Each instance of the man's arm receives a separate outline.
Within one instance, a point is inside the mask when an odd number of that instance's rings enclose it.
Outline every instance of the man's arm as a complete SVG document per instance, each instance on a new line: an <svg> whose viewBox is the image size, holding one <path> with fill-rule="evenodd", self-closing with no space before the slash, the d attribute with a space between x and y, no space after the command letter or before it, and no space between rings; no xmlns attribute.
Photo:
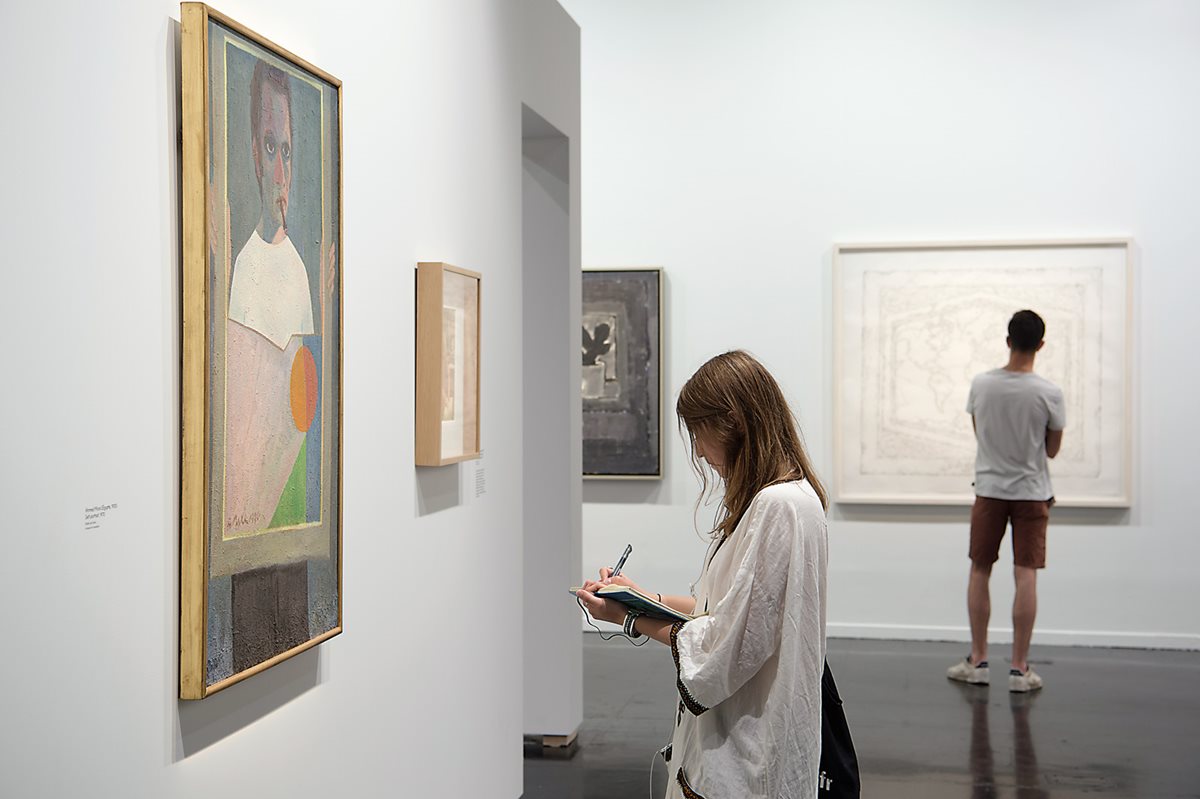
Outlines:
<svg viewBox="0 0 1200 799"><path fill-rule="evenodd" d="M1047 457L1053 459L1059 452L1061 447L1063 432L1062 430L1050 430L1049 427L1046 431L1045 440Z"/></svg>

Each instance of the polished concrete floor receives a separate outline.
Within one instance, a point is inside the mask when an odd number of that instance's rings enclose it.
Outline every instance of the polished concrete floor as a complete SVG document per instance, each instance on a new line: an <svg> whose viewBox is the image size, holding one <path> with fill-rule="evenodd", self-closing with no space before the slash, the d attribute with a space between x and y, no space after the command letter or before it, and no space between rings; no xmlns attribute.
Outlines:
<svg viewBox="0 0 1200 799"><path fill-rule="evenodd" d="M864 796L891 799L958 797L1014 797L1018 799L1072 799L1076 797L1200 797L1200 653L1035 646L1030 662L1047 682L1043 691L1023 696L1007 693L1007 647L993 647L991 658L996 679L989 688L948 682L944 669L967 651L962 644L850 640L829 640L829 661L842 693L860 761ZM584 717L577 754L569 760L526 758L524 799L638 799L662 796L667 774L661 760L655 765L651 795L651 755L669 740L675 703L673 666L668 648L652 643L636 649L620 639L603 642L596 634L584 634Z"/></svg>

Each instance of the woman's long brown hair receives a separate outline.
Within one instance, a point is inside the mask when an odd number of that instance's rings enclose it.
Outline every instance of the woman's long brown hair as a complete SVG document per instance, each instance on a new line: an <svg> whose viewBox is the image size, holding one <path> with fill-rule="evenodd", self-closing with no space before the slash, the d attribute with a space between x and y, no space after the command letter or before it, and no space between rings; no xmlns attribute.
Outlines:
<svg viewBox="0 0 1200 799"><path fill-rule="evenodd" d="M708 470L702 467L695 448L695 436L702 433L721 448L725 458L725 494L712 533L715 538L723 539L733 532L756 494L764 488L778 483L807 479L820 499L823 508L828 510L827 495L812 466L799 434L795 418L773 376L748 352L737 350L718 355L705 363L682 387L676 405L677 421L688 433L692 465L702 481L701 502L709 489Z"/></svg>

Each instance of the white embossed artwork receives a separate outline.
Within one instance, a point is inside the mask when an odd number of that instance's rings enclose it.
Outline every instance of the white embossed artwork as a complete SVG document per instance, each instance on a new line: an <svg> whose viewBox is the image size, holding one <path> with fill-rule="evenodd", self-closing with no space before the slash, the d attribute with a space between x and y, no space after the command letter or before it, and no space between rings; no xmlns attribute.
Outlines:
<svg viewBox="0 0 1200 799"><path fill-rule="evenodd" d="M1128 505L1127 364L1127 246L1123 243L1025 246L839 248L837 286L839 296L836 454L838 498L841 502L964 504L972 502L975 441L965 405L972 377L1007 361L1006 326L1013 312L1032 308L1046 320L1045 346L1037 358L1036 371L1064 389L1068 422L1061 451L1050 467L1060 502L1079 505Z"/></svg>

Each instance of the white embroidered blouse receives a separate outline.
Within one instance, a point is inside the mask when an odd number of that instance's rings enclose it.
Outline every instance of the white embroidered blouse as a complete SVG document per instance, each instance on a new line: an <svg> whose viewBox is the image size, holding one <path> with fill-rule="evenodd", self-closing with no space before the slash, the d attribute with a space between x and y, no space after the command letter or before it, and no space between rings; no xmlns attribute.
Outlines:
<svg viewBox="0 0 1200 799"><path fill-rule="evenodd" d="M821 721L821 682L825 655L827 522L819 499L807 480L769 486L757 494L731 536L711 555L694 591L698 619L674 625L671 636L680 699L670 753L667 798L706 799L797 799L817 796Z"/></svg>

